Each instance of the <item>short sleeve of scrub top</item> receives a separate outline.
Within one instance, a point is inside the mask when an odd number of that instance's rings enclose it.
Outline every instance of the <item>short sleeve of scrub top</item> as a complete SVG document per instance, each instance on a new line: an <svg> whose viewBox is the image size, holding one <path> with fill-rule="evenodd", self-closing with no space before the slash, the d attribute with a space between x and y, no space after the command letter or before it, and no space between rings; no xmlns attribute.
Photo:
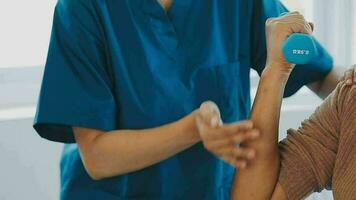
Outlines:
<svg viewBox="0 0 356 200"><path fill-rule="evenodd" d="M252 53L252 66L260 75L263 70L265 66L266 62L266 57L267 53L266 50L265 27L265 22L268 18L273 17L278 17L281 13L288 12L288 10L280 1L276 0L258 0L254 2L254 7L252 23L252 39L251 43ZM317 47L318 51L318 57L312 60L312 62L304 65L297 65L294 69L288 81L285 91L284 96L287 97L292 95L296 92L303 86L310 83L323 79L332 68L333 66L333 60L325 48L316 40Z"/></svg>
<svg viewBox="0 0 356 200"><path fill-rule="evenodd" d="M108 73L107 64L105 60L105 47L101 38L102 30L98 29L95 23L98 19L95 19L86 9L81 9L81 12L75 12L76 6L74 5L69 6L67 1L60 1L56 7L49 50L46 64L44 74L37 112L35 118L34 127L41 136L50 140L61 142L70 143L74 142L72 130L72 126L84 127L108 131L114 129L115 125L115 105L114 98L112 94L112 82ZM71 4L80 4L81 1L72 1Z"/></svg>

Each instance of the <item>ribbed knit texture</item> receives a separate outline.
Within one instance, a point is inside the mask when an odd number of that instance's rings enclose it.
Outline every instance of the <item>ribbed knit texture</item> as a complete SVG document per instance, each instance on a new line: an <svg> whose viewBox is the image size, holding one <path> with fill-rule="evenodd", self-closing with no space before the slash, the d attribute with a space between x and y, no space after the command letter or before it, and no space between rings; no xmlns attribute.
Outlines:
<svg viewBox="0 0 356 200"><path fill-rule="evenodd" d="M287 195L289 200L299 200L314 191L318 191L325 188L332 188L335 200L356 200L356 86L347 86L343 83L340 83L335 90L323 103L308 120L304 121L298 130L288 130L288 136L280 143L281 161L281 168L279 180Z"/></svg>

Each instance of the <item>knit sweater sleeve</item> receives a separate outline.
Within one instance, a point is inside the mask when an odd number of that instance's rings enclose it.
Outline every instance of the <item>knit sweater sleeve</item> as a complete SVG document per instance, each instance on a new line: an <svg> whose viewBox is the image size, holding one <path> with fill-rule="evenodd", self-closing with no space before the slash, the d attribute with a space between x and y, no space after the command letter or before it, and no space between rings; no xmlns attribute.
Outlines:
<svg viewBox="0 0 356 200"><path fill-rule="evenodd" d="M292 129L288 130L288 136L279 144L281 159L281 165L279 181L283 188L289 200L298 200L303 198L307 195L314 191L318 191L330 187L338 148L340 132L340 117L339 113L342 108L344 93L346 87L343 83L338 85L334 91L316 110L309 119L305 120L297 130Z"/></svg>

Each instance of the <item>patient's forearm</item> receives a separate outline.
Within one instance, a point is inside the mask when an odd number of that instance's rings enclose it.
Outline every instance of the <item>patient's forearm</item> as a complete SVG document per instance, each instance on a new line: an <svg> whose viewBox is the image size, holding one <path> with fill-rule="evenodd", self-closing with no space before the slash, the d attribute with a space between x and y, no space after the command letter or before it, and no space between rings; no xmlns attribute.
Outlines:
<svg viewBox="0 0 356 200"><path fill-rule="evenodd" d="M247 169L240 170L235 176L232 192L232 199L251 199L255 200L262 199L270 199L274 190L279 172L279 156L277 142L278 144L278 129L281 104L285 86L289 76L289 73L278 71L280 68L272 66L271 67L267 66L262 75L260 81L256 96L252 110L251 119L254 123L254 126L260 130L261 136L258 141L242 144L256 149L257 153L256 159L249 163Z"/></svg>

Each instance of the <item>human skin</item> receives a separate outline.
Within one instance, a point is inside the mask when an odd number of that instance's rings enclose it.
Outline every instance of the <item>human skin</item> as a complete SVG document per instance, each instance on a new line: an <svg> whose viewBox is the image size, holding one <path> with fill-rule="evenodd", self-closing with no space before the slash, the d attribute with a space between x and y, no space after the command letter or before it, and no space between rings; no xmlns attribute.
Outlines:
<svg viewBox="0 0 356 200"><path fill-rule="evenodd" d="M97 180L136 171L152 165L172 156L186 149L200 141L202 141L207 150L234 166L234 167L243 168L247 165L248 161L254 158L256 150L252 148L246 147L236 148L236 144L241 143L247 140L255 140L259 134L250 121L240 122L233 124L219 126L214 129L202 129L201 123L205 120L199 120L196 113L200 113L200 109L193 112L182 119L172 123L148 129L138 130L117 130L108 132L80 127L73 127L74 135L79 148L80 154L87 172L93 179ZM166 0L161 2L165 9L169 9L171 5L172 1ZM316 90L321 90L322 86L315 86Z"/></svg>
<svg viewBox="0 0 356 200"><path fill-rule="evenodd" d="M262 73L251 114L251 119L255 125L261 132L261 137L256 141L243 143L244 146L256 149L258 156L250 162L248 167L239 171L235 176L232 188L231 199L270 199L274 190L279 172L279 154L277 145L278 143L278 130L280 110L281 104L286 83L295 65L289 63L285 60L281 49L284 40L293 33L298 32L312 34L312 26L305 20L303 16L296 12L280 17L268 20L266 24L266 36L268 56L267 57L267 65ZM258 192L255 191L258 187Z"/></svg>
<svg viewBox="0 0 356 200"><path fill-rule="evenodd" d="M159 162L186 149L200 141L206 146L213 146L217 148L221 148L225 145L224 149L231 154L225 155L224 152L216 152L217 156L226 158L227 160L235 160L231 158L240 157L240 161L230 162L236 167L244 167L246 162L243 162L244 159L250 159L254 158L248 155L254 150L247 148L237 148L234 146L226 145L232 143L236 144L248 140L252 140L257 138L256 132L249 121L241 122L222 126L213 132L209 132L201 133L197 127L196 122L196 117L198 110L175 122L169 124L154 128L138 130L118 130L107 132L91 129L76 127L73 128L74 133L85 168L90 176L95 180L111 177L139 170ZM200 136L204 133L204 137Z"/></svg>
<svg viewBox="0 0 356 200"><path fill-rule="evenodd" d="M294 66L285 61L281 52L281 42L289 35L294 32L301 32L311 34L312 29L299 13L293 13L286 16L268 20L266 24L266 33L268 54L272 56L267 59L267 65L262 74L252 110L251 119L255 125L261 132L261 137L255 141L243 143L242 145L253 148L257 151L257 155L255 159L251 161L246 169L241 169L235 176L231 194L231 199L249 199L254 200L263 199L282 200L287 199L287 196L280 184L277 182L279 174L280 160L278 146L278 132L280 109L286 83ZM355 69L353 67L345 73L344 79L340 79L350 85L354 79ZM295 18L299 18L298 22Z"/></svg>
<svg viewBox="0 0 356 200"><path fill-rule="evenodd" d="M139 170L150 166L168 158L184 150L201 141L208 150L232 165L236 167L242 168L246 166L247 160L253 159L254 155L254 150L249 148L236 148L236 144L241 143L247 140L255 140L258 136L258 131L254 129L250 121L239 122L231 124L220 126L213 131L204 131L198 128L198 122L202 122L197 116L202 109L197 109L183 118L172 123L153 128L138 130L116 130L108 132L81 127L73 127L74 136L79 148L80 155L86 170L92 179L97 180L116 176ZM162 0L161 5L166 9L170 8L172 0ZM206 104L203 102L202 107L204 108Z"/></svg>
<svg viewBox="0 0 356 200"><path fill-rule="evenodd" d="M356 108L354 103L356 96L356 84L347 83L348 77L346 73L345 76L338 85L335 90L312 115L310 118L304 121L298 130L289 130L287 138L280 143L273 142L276 152L268 152L269 154L261 157L259 153L260 151L264 153L272 148L267 146L263 148L259 149L257 157L251 163L265 164L265 173L273 177L263 182L263 176L252 173L253 168L248 167L240 171L235 176L235 183L232 188L232 199L238 199L242 196L247 200L271 199L272 200L295 200L302 199L315 190L321 188L331 187L335 198L338 199L352 199L356 193L354 186L356 179L356 175L354 171L356 164L352 156L355 155L355 151L354 144L356 140L355 134L356 126L355 120L356 112ZM265 116L265 122L274 121L278 125L268 131L264 128L260 128L262 136L260 140L265 140L264 133L274 133L278 136L278 131L279 111L275 112L276 108L271 108L270 106L258 115ZM269 83L263 81L265 80L273 81L277 71L274 73L265 72L264 77L266 79L260 81L260 87L267 88L270 93ZM282 96L277 96L269 98L262 94L258 98L262 97L273 104L281 101ZM254 175L261 180L255 184L250 182L254 179ZM356 72L356 66L352 66L349 71ZM253 106L258 106L259 102L258 99ZM251 174L245 174L247 170L251 170ZM269 163L260 159L266 159L270 161ZM283 90L284 85L278 89ZM244 176L239 176L239 173L244 174ZM281 165L281 171L278 170ZM275 164L278 159L279 163Z"/></svg>

